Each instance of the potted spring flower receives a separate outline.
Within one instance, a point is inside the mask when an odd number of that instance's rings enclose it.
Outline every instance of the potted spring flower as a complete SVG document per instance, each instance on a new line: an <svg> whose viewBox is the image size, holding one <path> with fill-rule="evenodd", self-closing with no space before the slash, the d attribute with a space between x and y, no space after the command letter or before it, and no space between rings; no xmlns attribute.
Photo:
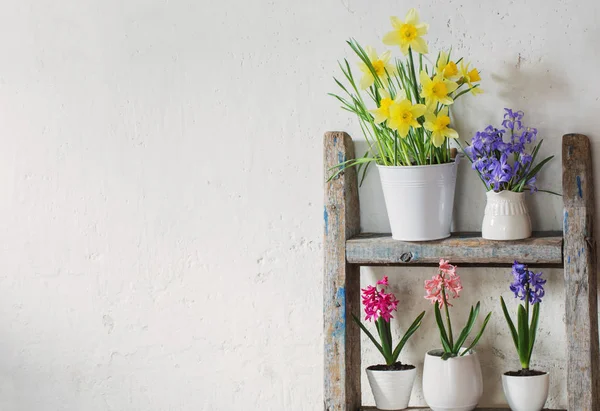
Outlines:
<svg viewBox="0 0 600 411"><path fill-rule="evenodd" d="M549 386L549 373L530 369L530 363L536 336L539 317L540 305L545 292L543 286L547 281L541 278L542 272L535 273L526 266L515 261L512 268L513 280L509 289L525 304L519 304L517 312L517 323L516 328L502 297L500 298L502 309L511 333L522 369L518 371L510 371L503 374L502 379L503 389L510 408L514 411L538 411L542 410L547 399ZM534 307L532 312L530 306Z"/></svg>
<svg viewBox="0 0 600 411"><path fill-rule="evenodd" d="M398 360L403 348L408 340L420 326L425 313L424 311L416 318L396 346L393 347L390 321L393 317L392 312L397 310L398 301L393 293L386 293L384 287L388 287L388 277L384 276L382 280L377 281L375 286L370 285L362 290L362 300L367 320L375 323L379 337L379 342L357 317L353 315L355 321L365 333L385 359L385 364L373 365L366 369L367 375L375 400L377 408L383 410L398 410L407 408L416 373L415 365L403 364Z"/></svg>
<svg viewBox="0 0 600 411"><path fill-rule="evenodd" d="M529 188L532 193L538 191L536 185L536 177L544 165L550 161L554 156L547 157L536 165L535 162L543 141L536 142L537 129L523 125L524 112L505 108L504 120L500 129L489 126L482 131L477 132L464 152L472 163L472 168L476 170L487 191L487 200L482 227L482 238L494 240L516 240L531 237L531 222L528 209L524 198L524 191ZM504 140L504 134L509 134L509 141Z"/></svg>
<svg viewBox="0 0 600 411"><path fill-rule="evenodd" d="M475 409L483 393L482 374L477 352L474 349L481 337L491 316L491 312L487 315L479 332L469 346L465 343L474 326L479 314L480 308L479 302L471 309L466 325L455 340L449 310L450 305L449 298L457 298L462 288L460 277L456 274L456 266L451 265L448 261L441 259L439 265L439 273L430 280L425 281L426 296L434 305L435 317L440 334L442 349L437 349L427 352L425 357L423 377L423 391L425 400L430 408L434 411L469 411ZM445 324L440 310L444 308L446 324Z"/></svg>
<svg viewBox="0 0 600 411"><path fill-rule="evenodd" d="M357 56L362 77L358 79L347 60L339 64L346 81L335 80L342 94L330 94L342 104L342 108L356 115L368 145L368 149L363 157L343 161L331 169L330 180L349 167L358 166L364 174L371 163L377 163L393 238L398 240L415 241L433 240L448 237L451 227L457 167L451 151L450 140L458 138L458 134L451 126L449 107L460 97L467 93L474 95L481 93L479 72L463 59L453 60L448 52L440 52L430 68L427 64L428 45L423 37L428 32L428 25L421 22L415 9L410 9L403 21L395 16L391 18L392 30L383 37L383 44L399 47L404 59L392 59L390 50L379 54L371 47L364 48L353 39L347 42Z"/></svg>

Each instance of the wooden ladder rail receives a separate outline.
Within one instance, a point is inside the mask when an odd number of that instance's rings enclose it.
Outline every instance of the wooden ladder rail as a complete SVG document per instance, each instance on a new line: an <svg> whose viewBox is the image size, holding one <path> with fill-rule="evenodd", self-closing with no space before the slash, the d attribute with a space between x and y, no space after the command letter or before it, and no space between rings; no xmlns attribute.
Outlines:
<svg viewBox="0 0 600 411"><path fill-rule="evenodd" d="M566 304L568 409L574 411L600 411L599 393L600 387L596 263L596 246L593 234L594 222L594 194L591 153L589 139L585 135L569 134L563 137L563 198L564 202L563 253ZM360 232L360 223L357 176L353 167L325 184L324 239L324 411L358 411L361 406L361 389L360 332L358 327L353 325L351 315L360 315L360 264L349 264L346 258L346 241ZM327 132L324 141L324 163L325 175L329 176L333 167L345 160L354 158L354 146L350 136L342 132Z"/></svg>

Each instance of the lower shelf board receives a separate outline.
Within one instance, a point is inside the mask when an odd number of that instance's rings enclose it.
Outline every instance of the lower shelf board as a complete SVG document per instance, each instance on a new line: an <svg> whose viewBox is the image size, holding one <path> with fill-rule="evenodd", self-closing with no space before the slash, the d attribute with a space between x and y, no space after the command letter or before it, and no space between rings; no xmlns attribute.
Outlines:
<svg viewBox="0 0 600 411"><path fill-rule="evenodd" d="M510 411L510 408L500 408L494 407L496 408L477 408L473 411ZM427 407L409 407L408 410L411 411L431 411L431 409ZM364 406L359 410L364 411L378 411L377 407L371 406ZM566 411L568 410L547 409L542 410L545 411Z"/></svg>

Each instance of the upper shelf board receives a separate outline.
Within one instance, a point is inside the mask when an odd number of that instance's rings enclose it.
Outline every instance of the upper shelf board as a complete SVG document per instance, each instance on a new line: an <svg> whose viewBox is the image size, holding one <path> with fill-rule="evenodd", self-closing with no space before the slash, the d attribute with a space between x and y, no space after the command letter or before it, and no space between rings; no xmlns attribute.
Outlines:
<svg viewBox="0 0 600 411"><path fill-rule="evenodd" d="M429 265L438 264L440 258L448 259L452 263L467 265L492 266L506 266L511 264L516 260L525 264L563 267L563 254L562 249L563 239L562 232L534 232L532 237L523 240L511 241L498 241L482 239L480 233L454 233L448 238L440 240L423 242L408 242L395 240L388 234L362 233L346 241L346 258L349 263L364 265Z"/></svg>

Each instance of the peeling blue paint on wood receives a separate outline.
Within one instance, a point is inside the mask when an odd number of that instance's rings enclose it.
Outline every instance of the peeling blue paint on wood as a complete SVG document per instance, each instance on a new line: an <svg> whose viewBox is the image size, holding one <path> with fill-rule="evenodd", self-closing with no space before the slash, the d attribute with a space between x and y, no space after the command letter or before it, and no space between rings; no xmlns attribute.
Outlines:
<svg viewBox="0 0 600 411"><path fill-rule="evenodd" d="M346 161L346 157L344 153L341 151L339 151L338 154L338 163L340 164L345 162Z"/></svg>
<svg viewBox="0 0 600 411"><path fill-rule="evenodd" d="M327 236L328 232L328 214L326 206L324 208L324 219L325 233Z"/></svg>
<svg viewBox="0 0 600 411"><path fill-rule="evenodd" d="M335 323L333 333L333 338L342 338L345 336L346 320L345 322L346 300L345 287L339 287L336 293L336 305L338 305L341 314L338 319Z"/></svg>
<svg viewBox="0 0 600 411"><path fill-rule="evenodd" d="M596 250L593 230L595 219L592 161L589 139L585 135L575 134L568 134L563 137L562 155L564 220L564 234L563 251L565 258L565 319L567 335L575 337L567 340L566 360L567 410L600 410L600 375L596 366L600 361L598 345L598 309L596 271L597 273Z"/></svg>

